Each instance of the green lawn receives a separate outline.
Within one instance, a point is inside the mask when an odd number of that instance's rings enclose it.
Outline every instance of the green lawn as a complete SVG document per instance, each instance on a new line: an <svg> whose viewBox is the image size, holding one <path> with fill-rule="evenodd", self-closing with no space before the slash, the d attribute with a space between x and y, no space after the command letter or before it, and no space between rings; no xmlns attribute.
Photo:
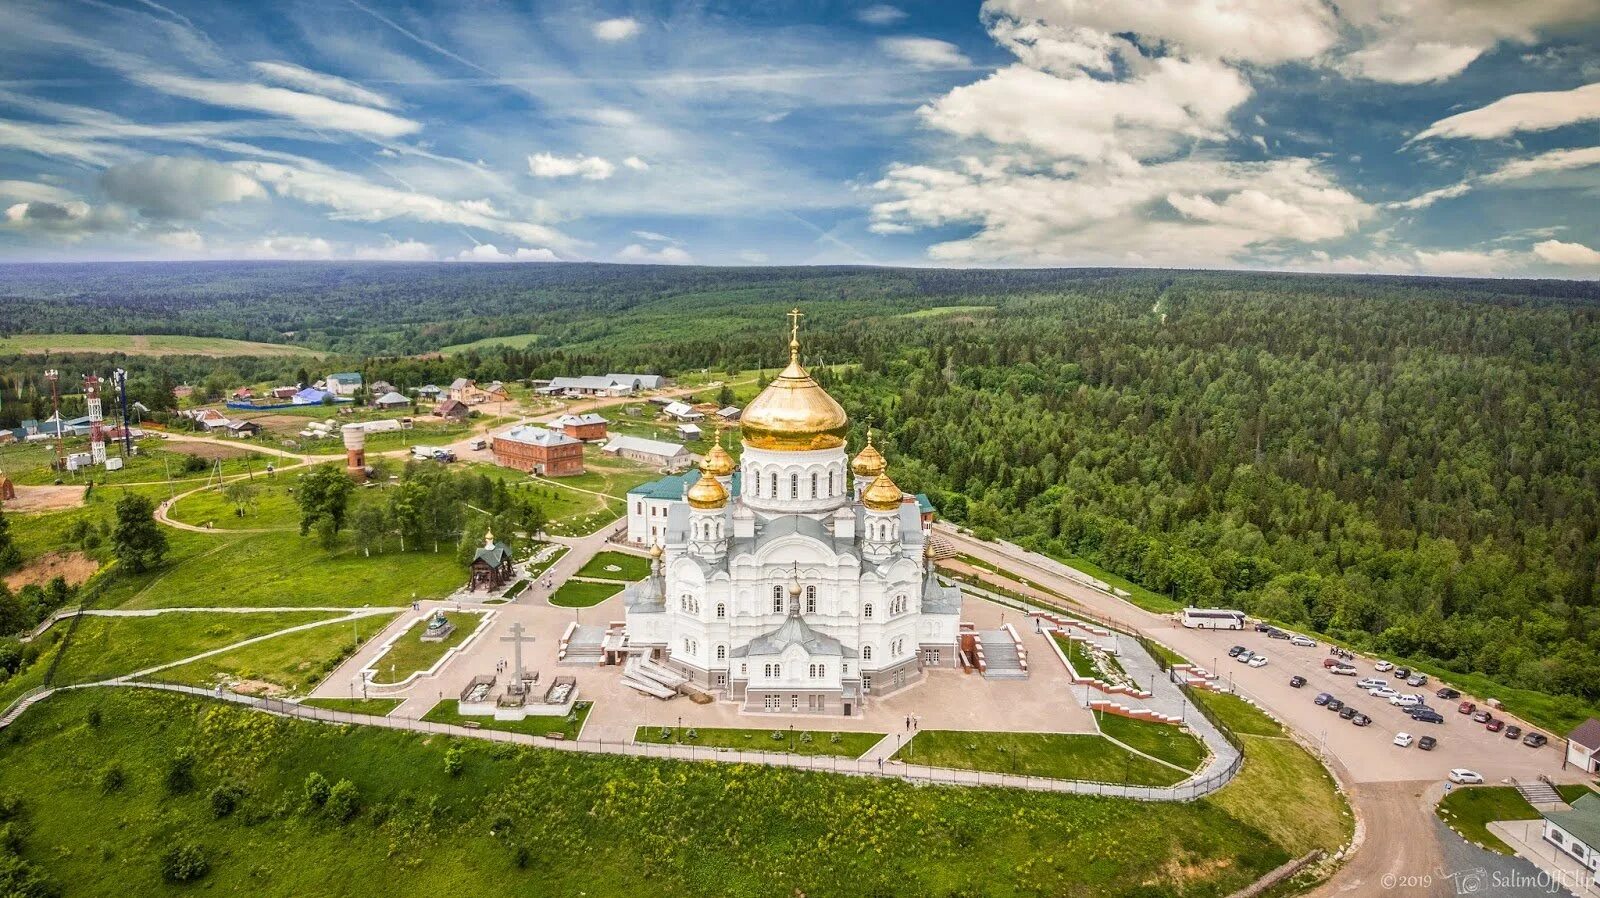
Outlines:
<svg viewBox="0 0 1600 898"><path fill-rule="evenodd" d="M96 334L18 334L0 338L0 354L89 353L117 353L146 356L179 355L195 355L215 357L249 356L268 357L315 357L317 353L309 349L297 346L219 338L160 334L150 335Z"/></svg>
<svg viewBox="0 0 1600 898"><path fill-rule="evenodd" d="M399 683L414 673L427 671L445 655L447 651L464 643L482 621L482 612L446 612L444 616L455 628L442 640L429 642L420 639L426 628L426 622L433 615L427 615L412 623L383 654L370 664L375 672L371 682L378 684Z"/></svg>
<svg viewBox="0 0 1600 898"><path fill-rule="evenodd" d="M443 347L438 351L444 355L449 355L501 346L516 349L524 349L536 344L541 338L539 334L525 333L515 335L501 336L485 338L467 343L455 344Z"/></svg>
<svg viewBox="0 0 1600 898"><path fill-rule="evenodd" d="M59 479L68 484L114 485L174 481L195 485L213 474L212 457L221 457L220 472L225 476L250 472L262 473L269 462L282 463L278 457L255 452L248 441L222 446L184 441L184 434L175 432L170 439L148 437L137 442L138 453L125 459L122 470L110 472L98 467L74 473L58 473L49 468L55 453L55 444L48 440L0 447L0 468L16 483L22 485L53 484ZM89 451L87 438L70 437L64 441L66 453ZM206 463L197 470L188 470L184 464L196 456ZM121 456L119 443L109 448L111 456Z"/></svg>
<svg viewBox="0 0 1600 898"><path fill-rule="evenodd" d="M300 537L295 530L240 534L191 532L167 529L170 552L163 566L143 574L118 576L107 588L100 607L149 608L223 605L234 606L330 607L393 606L408 604L413 596L423 599L445 596L466 582L466 573L452 546L442 546L440 551L383 552L368 557L342 540L333 551L322 549L314 537Z"/></svg>
<svg viewBox="0 0 1600 898"><path fill-rule="evenodd" d="M1223 724L1238 735L1253 735L1279 737L1284 736L1283 727L1269 716L1236 695L1214 692L1204 689L1195 689L1191 693L1220 719Z"/></svg>
<svg viewBox="0 0 1600 898"><path fill-rule="evenodd" d="M404 699L392 698L308 698L301 701L302 705L343 712L376 716L386 716L403 703Z"/></svg>
<svg viewBox="0 0 1600 898"><path fill-rule="evenodd" d="M329 612L298 611L292 612L235 613L213 612L171 612L149 617L121 617L87 616L81 620L56 671L56 684L78 683L124 675L297 625L329 619L337 615ZM67 621L55 626L66 627Z"/></svg>
<svg viewBox="0 0 1600 898"><path fill-rule="evenodd" d="M477 728L497 730L539 736L559 732L565 740L578 738L593 704L587 701L577 701L569 715L529 716L520 721L497 720L490 716L473 716L461 715L456 710L458 703L455 699L447 699L438 703L423 716L424 720L435 723L462 726L476 724Z"/></svg>
<svg viewBox="0 0 1600 898"><path fill-rule="evenodd" d="M69 896L224 894L414 898L457 892L492 898L537 894L551 898L637 898L642 894L829 898L978 895L1092 895L1098 898L1216 898L1243 887L1300 852L1299 845L1277 844L1257 822L1237 819L1211 801L1163 804L995 789L929 789L905 783L763 767L588 755L356 726L337 727L264 715L200 698L135 690L61 693L27 711L0 743L0 793L21 796L28 820L19 852ZM356 818L342 825L304 803L304 783L312 771L332 782L349 779L360 801ZM161 881L159 855L174 842L199 845L211 867L202 882L178 887ZM194 790L172 797L163 786L172 760L183 749L196 757ZM224 781L242 789L237 812L217 820L209 794ZM125 786L107 795L100 783L112 764L122 772ZM458 746L464 763L458 777L446 772L445 753Z"/></svg>
<svg viewBox="0 0 1600 898"><path fill-rule="evenodd" d="M1099 719L1101 730L1107 736L1145 754L1162 759L1192 772L1198 770L1210 753L1202 740L1174 725L1138 720L1111 714L1103 714Z"/></svg>
<svg viewBox="0 0 1600 898"><path fill-rule="evenodd" d="M1333 778L1317 759L1287 737L1240 735L1246 761L1237 776L1227 787L1201 800L1227 811L1244 825L1255 828L1298 857L1318 847L1332 854L1351 839L1355 821Z"/></svg>
<svg viewBox="0 0 1600 898"><path fill-rule="evenodd" d="M300 510L291 491L293 484L290 475L281 475L251 486L252 497L244 507L244 514L238 514L239 506L228 500L222 489L207 489L185 496L170 507L169 514L174 520L197 526L209 524L216 529L298 529Z"/></svg>
<svg viewBox="0 0 1600 898"><path fill-rule="evenodd" d="M1107 683L1117 682L1126 677L1125 671L1114 655L1106 653L1104 664L1099 663L1083 641L1069 639L1066 635L1052 631L1051 636L1067 656L1075 672L1082 676L1094 678Z"/></svg>
<svg viewBox="0 0 1600 898"><path fill-rule="evenodd" d="M641 726L636 729L635 741L650 744L677 743L700 747L788 753L803 755L857 758L882 739L884 734L841 731L809 731L782 729L693 728L694 736L689 738L690 728L677 729L659 726ZM782 738L772 739L774 732L780 733ZM802 739L807 733L811 737L809 742ZM662 739L663 729L669 734Z"/></svg>
<svg viewBox="0 0 1600 898"><path fill-rule="evenodd" d="M620 583L606 583L569 580L561 585L550 597L550 604L561 607L572 607L577 608L593 606L621 592L625 586Z"/></svg>
<svg viewBox="0 0 1600 898"><path fill-rule="evenodd" d="M163 671L159 679L206 686L222 682L254 681L273 684L292 694L308 691L320 682L359 647L383 630L397 615L376 615L342 623L334 623L276 637Z"/></svg>
<svg viewBox="0 0 1600 898"><path fill-rule="evenodd" d="M608 550L599 552L577 572L577 576L592 578L625 581L634 581L643 579L649 575L651 563L648 558L622 552Z"/></svg>
<svg viewBox="0 0 1600 898"><path fill-rule="evenodd" d="M1511 786L1484 786L1454 787L1435 809L1438 816L1468 840L1484 848L1509 856L1515 853L1507 844L1487 829L1487 823L1502 820L1539 820L1540 814Z"/></svg>
<svg viewBox="0 0 1600 898"><path fill-rule="evenodd" d="M1122 784L1164 786L1185 780L1186 774L1130 752L1095 734L1017 733L928 730L917 733L908 744L895 753L894 758L912 764Z"/></svg>

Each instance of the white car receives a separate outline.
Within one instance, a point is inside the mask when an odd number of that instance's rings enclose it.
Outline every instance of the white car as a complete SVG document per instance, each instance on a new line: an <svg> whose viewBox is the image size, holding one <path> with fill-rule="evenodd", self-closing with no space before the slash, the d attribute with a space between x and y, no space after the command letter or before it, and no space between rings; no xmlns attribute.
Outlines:
<svg viewBox="0 0 1600 898"><path fill-rule="evenodd" d="M1404 748L1410 747L1413 743L1413 738L1410 734L1403 732L1399 732L1392 741L1394 745Z"/></svg>
<svg viewBox="0 0 1600 898"><path fill-rule="evenodd" d="M1464 768L1457 768L1450 770L1448 779L1452 782L1458 784L1481 784L1485 781L1482 775L1472 770Z"/></svg>
<svg viewBox="0 0 1600 898"><path fill-rule="evenodd" d="M1423 700L1420 696L1413 694L1398 694L1389 698L1390 704L1399 707L1414 707L1423 704Z"/></svg>
<svg viewBox="0 0 1600 898"><path fill-rule="evenodd" d="M1399 693L1393 689L1386 686L1368 690L1369 695L1380 700L1387 700L1396 697Z"/></svg>
<svg viewBox="0 0 1600 898"><path fill-rule="evenodd" d="M1296 634L1289 639L1292 645L1303 647L1314 647L1317 645L1315 641L1303 635Z"/></svg>
<svg viewBox="0 0 1600 898"><path fill-rule="evenodd" d="M1264 655L1255 655L1247 662L1249 667L1257 668L1266 666L1268 663L1268 657Z"/></svg>
<svg viewBox="0 0 1600 898"><path fill-rule="evenodd" d="M1392 670L1395 666L1393 663L1386 660L1378 660L1374 666L1376 671L1385 672Z"/></svg>
<svg viewBox="0 0 1600 898"><path fill-rule="evenodd" d="M1358 688L1365 690L1388 688L1388 682L1382 678L1370 677L1360 680L1357 684Z"/></svg>

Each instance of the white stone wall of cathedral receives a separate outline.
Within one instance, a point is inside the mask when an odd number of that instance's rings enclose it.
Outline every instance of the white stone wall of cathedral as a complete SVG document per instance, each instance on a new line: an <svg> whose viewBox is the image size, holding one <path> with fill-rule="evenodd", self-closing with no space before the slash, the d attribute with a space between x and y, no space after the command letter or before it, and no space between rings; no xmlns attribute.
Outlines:
<svg viewBox="0 0 1600 898"><path fill-rule="evenodd" d="M799 452L763 450L746 445L741 456L742 484L741 501L753 509L772 514L808 513L830 511L851 502L854 497L848 467L848 458L843 448Z"/></svg>

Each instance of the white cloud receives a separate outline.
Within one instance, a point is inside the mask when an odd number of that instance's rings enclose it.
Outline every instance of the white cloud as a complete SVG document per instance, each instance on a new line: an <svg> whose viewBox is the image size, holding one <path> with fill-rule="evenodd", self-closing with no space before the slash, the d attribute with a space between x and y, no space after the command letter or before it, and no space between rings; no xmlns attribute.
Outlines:
<svg viewBox="0 0 1600 898"><path fill-rule="evenodd" d="M1600 82L1566 91L1535 92L1510 95L1480 108L1457 114L1435 122L1412 139L1448 138L1493 139L1524 131L1541 131L1581 122L1600 119Z"/></svg>
<svg viewBox="0 0 1600 898"><path fill-rule="evenodd" d="M1444 79L1455 75L1502 41L1532 43L1540 30L1593 19L1596 13L1592 0L1526 0L1522 2L1497 2L1493 0L1409 0L1401 4L1390 0L1344 0L1336 6L1347 33L1344 52L1334 55L1333 64L1347 75L1394 83L1420 83Z"/></svg>
<svg viewBox="0 0 1600 898"><path fill-rule="evenodd" d="M132 163L108 169L101 174L101 186L111 199L138 209L141 214L153 218L195 218L218 206L266 196L264 188L253 179L226 165L201 158L154 156Z"/></svg>
<svg viewBox="0 0 1600 898"><path fill-rule="evenodd" d="M1331 47L1338 37L1338 22L1326 3L1314 0L1079 0L1070 4L1051 0L990 0L982 7L996 40L1028 64L1047 69L1046 60L1101 55L1110 45L1126 43L1115 35L1135 33L1156 43L1169 45L1177 56L1269 64L1312 58Z"/></svg>
<svg viewBox="0 0 1600 898"><path fill-rule="evenodd" d="M545 178L580 177L586 180L604 180L612 176L616 167L606 159L596 156L577 155L570 157L563 157L548 153L539 153L527 157L530 174L536 177Z"/></svg>
<svg viewBox="0 0 1600 898"><path fill-rule="evenodd" d="M1543 175L1577 170L1600 165L1600 146L1549 151L1532 157L1507 161L1489 173L1480 177L1469 178L1448 186L1429 191L1411 199L1386 204L1386 208L1412 210L1428 207L1440 200L1462 196L1484 185L1506 185Z"/></svg>
<svg viewBox="0 0 1600 898"><path fill-rule="evenodd" d="M591 29L593 35L596 39L607 42L616 42L630 39L638 35L642 29L641 22L631 17L620 17L595 22Z"/></svg>
<svg viewBox="0 0 1600 898"><path fill-rule="evenodd" d="M392 109L395 105L394 101L383 95L340 77L319 72L286 62L258 61L251 64L254 69L268 79L290 87L322 95L330 98L379 108Z"/></svg>
<svg viewBox="0 0 1600 898"><path fill-rule="evenodd" d="M680 247L671 245L663 246L657 249L651 249L641 244L629 244L617 253L616 259L624 262L642 264L688 264L693 261L689 253Z"/></svg>
<svg viewBox="0 0 1600 898"><path fill-rule="evenodd" d="M124 230L131 224L126 212L115 206L93 206L80 200L72 200L61 203L34 200L14 204L5 209L5 226L12 230L50 233L62 239L75 240L92 233Z"/></svg>
<svg viewBox="0 0 1600 898"><path fill-rule="evenodd" d="M875 4L858 10L855 15L857 20L866 24L878 26L886 26L895 24L905 19L908 15L902 9L886 4Z"/></svg>
<svg viewBox="0 0 1600 898"><path fill-rule="evenodd" d="M244 246L242 250L243 255L258 258L285 259L326 259L334 257L334 248L330 242L320 237L297 235L265 237Z"/></svg>
<svg viewBox="0 0 1600 898"><path fill-rule="evenodd" d="M954 44L941 40L922 37L888 37L879 39L878 46L890 56L921 68L967 67L972 63Z"/></svg>
<svg viewBox="0 0 1600 898"><path fill-rule="evenodd" d="M437 253L433 246L426 243L414 240L395 241L391 238L383 245L357 248L349 257L357 259L387 261L431 261L437 259Z"/></svg>
<svg viewBox="0 0 1600 898"><path fill-rule="evenodd" d="M629 156L622 160L623 165L633 171L645 171L650 168L649 164L645 161L637 156Z"/></svg>
<svg viewBox="0 0 1600 898"><path fill-rule="evenodd" d="M738 253L738 258L743 262L753 265L762 265L767 263L769 259L768 254L755 250L743 250Z"/></svg>
<svg viewBox="0 0 1600 898"><path fill-rule="evenodd" d="M556 262L561 260L556 254L547 248L519 248L511 253L502 252L493 244L481 244L469 250L463 251L456 256L456 261L501 263L508 262Z"/></svg>
<svg viewBox="0 0 1600 898"><path fill-rule="evenodd" d="M71 193L56 186L29 181L12 180L0 180L0 199L54 203L64 203L74 199Z"/></svg>
<svg viewBox="0 0 1600 898"><path fill-rule="evenodd" d="M197 231L192 229L154 231L150 236L154 242L178 251L180 255L192 256L203 253L206 248L206 242L203 236Z"/></svg>
<svg viewBox="0 0 1600 898"><path fill-rule="evenodd" d="M316 128L391 138L413 133L421 129L421 124L381 110L344 102L315 94L251 83L216 81L158 72L133 72L130 77L166 93L217 106L259 112L291 119Z"/></svg>
<svg viewBox="0 0 1600 898"><path fill-rule="evenodd" d="M1533 245L1533 252L1541 259L1549 263L1566 266L1600 267L1600 251L1583 244L1551 240L1547 240Z"/></svg>
<svg viewBox="0 0 1600 898"><path fill-rule="evenodd" d="M663 243L675 245L682 245L680 241L668 235L646 230L635 230L631 233L637 238L648 242Z"/></svg>

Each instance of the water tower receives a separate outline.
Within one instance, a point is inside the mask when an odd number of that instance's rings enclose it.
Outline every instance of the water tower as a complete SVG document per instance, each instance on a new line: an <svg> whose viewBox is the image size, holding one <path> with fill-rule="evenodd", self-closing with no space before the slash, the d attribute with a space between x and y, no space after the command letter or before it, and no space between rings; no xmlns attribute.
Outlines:
<svg viewBox="0 0 1600 898"><path fill-rule="evenodd" d="M345 424L341 429L343 442L347 452L347 467L346 472L352 479L363 483L366 479L366 470L364 455L364 449L366 430L361 424Z"/></svg>

